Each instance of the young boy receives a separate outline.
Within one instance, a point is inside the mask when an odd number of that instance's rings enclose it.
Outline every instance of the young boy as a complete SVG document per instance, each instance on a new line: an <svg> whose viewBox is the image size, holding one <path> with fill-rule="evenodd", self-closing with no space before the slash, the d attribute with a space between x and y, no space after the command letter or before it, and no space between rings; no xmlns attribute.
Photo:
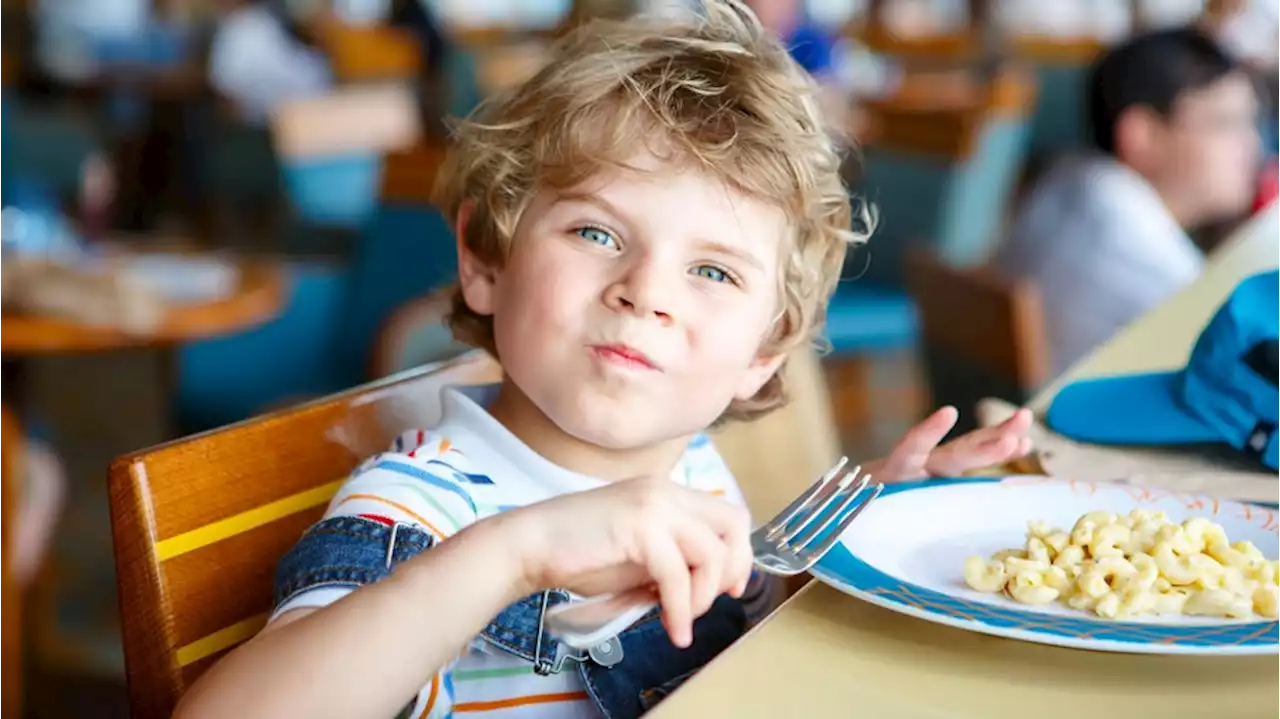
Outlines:
<svg viewBox="0 0 1280 719"><path fill-rule="evenodd" d="M755 417L784 403L779 368L789 350L814 341L849 242L856 241L833 141L820 120L813 83L737 2L708 2L698 23L593 23L561 41L551 65L461 127L443 182L441 204L456 219L461 275L451 323L456 334L497 356L506 376L499 386L445 390L443 422L431 431L405 433L392 451L367 460L338 492L325 516L282 561L277 577L277 607L267 628L203 676L185 697L178 716L441 717L470 712L505 717L633 717L712 658L770 607L768 584L752 572L748 517L732 478L702 431L717 422ZM1028 415L937 448L957 417L949 407L923 422L875 472L886 481L960 471L1024 453ZM542 612L569 594L656 593L662 609L590 653L575 655L542 629Z"/></svg>

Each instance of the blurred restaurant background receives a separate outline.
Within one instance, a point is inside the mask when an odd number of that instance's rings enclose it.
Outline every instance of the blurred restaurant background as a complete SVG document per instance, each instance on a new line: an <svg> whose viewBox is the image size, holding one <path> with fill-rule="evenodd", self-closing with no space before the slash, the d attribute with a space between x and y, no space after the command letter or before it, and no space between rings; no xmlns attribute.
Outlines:
<svg viewBox="0 0 1280 719"><path fill-rule="evenodd" d="M448 142L448 121L537 71L555 35L587 18L680 10L676 0L3 0L3 206L4 712L35 717L127 716L106 477L107 465L124 453L317 398L463 352L444 329L438 291L455 273L455 247L444 217L431 206L431 188ZM986 396L1021 403L1077 357L1054 358L1043 323L1056 309L1031 280L997 279L989 266L1038 180L1059 161L1092 145L1086 102L1090 68L1104 50L1140 33L1192 25L1213 38L1256 82L1260 113L1247 131L1258 143L1245 157L1249 200L1183 229L1206 255L1275 196L1277 0L756 0L759 16L793 43L793 54L823 83L833 123L852 139L848 178L854 201L873 201L880 217L872 243L853 252L827 321L831 351L822 358L824 391L839 443L851 457L877 456L931 407L954 402L972 423L974 402ZM1140 262L1120 282L1148 283Z"/></svg>

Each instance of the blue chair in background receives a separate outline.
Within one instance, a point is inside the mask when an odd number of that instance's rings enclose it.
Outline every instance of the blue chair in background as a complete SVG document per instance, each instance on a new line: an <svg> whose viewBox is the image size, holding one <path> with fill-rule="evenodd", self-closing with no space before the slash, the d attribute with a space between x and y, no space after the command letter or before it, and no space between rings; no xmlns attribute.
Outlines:
<svg viewBox="0 0 1280 719"><path fill-rule="evenodd" d="M439 211L427 206L388 206L379 208L360 234L355 257L350 263L298 259L289 262L290 296L280 316L263 326L238 335L188 344L179 350L177 415L184 432L198 431L245 419L271 408L339 391L361 383L377 372L372 362L376 337L398 307L444 285L457 273L453 236Z"/></svg>
<svg viewBox="0 0 1280 719"><path fill-rule="evenodd" d="M1030 128L1029 152L1033 157L1048 158L1086 146L1088 142L1088 125L1085 111L1086 85L1089 66L1086 62L1072 63L1042 62L1036 69L1040 90Z"/></svg>
<svg viewBox="0 0 1280 719"><path fill-rule="evenodd" d="M175 420L183 434L209 429L242 420L276 406L328 394L351 385L351 376L340 367L334 356L340 327L338 323L351 292L350 273L340 263L304 261L291 262L287 267L289 290L282 312L277 318L252 330L224 337L188 343L178 348Z"/></svg>
<svg viewBox="0 0 1280 719"><path fill-rule="evenodd" d="M321 157L293 158L283 161L281 169L286 196L296 219L308 225L354 230L364 226L377 208L382 176L383 157L379 152L353 152Z"/></svg>

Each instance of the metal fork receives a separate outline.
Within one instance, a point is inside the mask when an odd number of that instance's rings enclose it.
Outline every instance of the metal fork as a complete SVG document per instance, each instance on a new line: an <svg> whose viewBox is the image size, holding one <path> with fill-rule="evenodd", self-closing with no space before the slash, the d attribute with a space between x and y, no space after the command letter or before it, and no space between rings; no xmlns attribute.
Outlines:
<svg viewBox="0 0 1280 719"><path fill-rule="evenodd" d="M811 568L832 548L847 528L883 491L883 484L869 485L872 477L857 466L846 472L847 458L843 456L836 465L774 517L753 531L750 538L755 566L766 573L781 576L797 575ZM576 650L588 650L610 639L641 618L657 605L652 601L635 604L624 596L601 595L596 597L556 605L545 612L545 627L563 643ZM859 498L870 485L871 494L859 503Z"/></svg>

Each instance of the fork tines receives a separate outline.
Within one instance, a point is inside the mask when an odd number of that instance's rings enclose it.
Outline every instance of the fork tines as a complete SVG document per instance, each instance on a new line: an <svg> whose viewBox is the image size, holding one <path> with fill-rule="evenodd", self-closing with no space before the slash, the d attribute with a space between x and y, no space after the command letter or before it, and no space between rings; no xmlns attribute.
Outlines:
<svg viewBox="0 0 1280 719"><path fill-rule="evenodd" d="M883 484L875 484L869 496L862 496L873 478L868 474L862 474L860 464L845 472L848 458L842 457L838 463L804 493L778 515L767 531L766 537L778 544L779 548L788 548L796 552L812 550L822 553L832 545L849 525L883 490ZM814 541L823 536L827 537L818 548L811 547Z"/></svg>

